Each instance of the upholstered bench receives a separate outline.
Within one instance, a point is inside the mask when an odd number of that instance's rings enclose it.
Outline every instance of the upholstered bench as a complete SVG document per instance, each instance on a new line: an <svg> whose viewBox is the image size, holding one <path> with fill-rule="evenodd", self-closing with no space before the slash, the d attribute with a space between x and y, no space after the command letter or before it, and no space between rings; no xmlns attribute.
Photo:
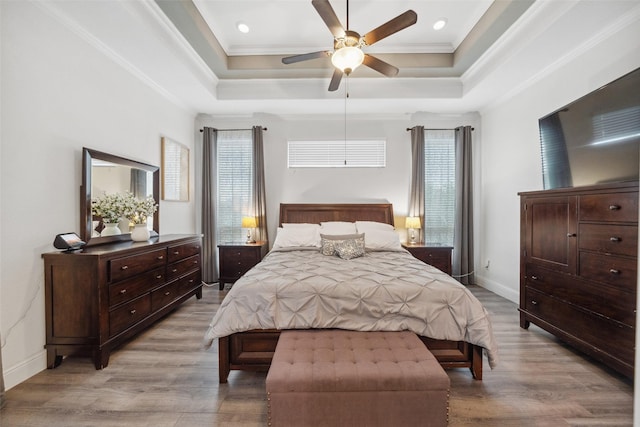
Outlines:
<svg viewBox="0 0 640 427"><path fill-rule="evenodd" d="M269 425L274 427L287 426L303 427L308 426L447 426L448 420L449 378L435 358L413 332L361 332L338 330L290 330L281 333L266 380Z"/></svg>

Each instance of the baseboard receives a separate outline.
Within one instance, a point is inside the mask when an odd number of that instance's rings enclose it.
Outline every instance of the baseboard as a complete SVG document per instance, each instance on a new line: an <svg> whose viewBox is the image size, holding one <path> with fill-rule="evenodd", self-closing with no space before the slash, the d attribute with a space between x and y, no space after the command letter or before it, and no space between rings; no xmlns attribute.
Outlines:
<svg viewBox="0 0 640 427"><path fill-rule="evenodd" d="M7 369L3 372L5 384L5 388L8 390L42 371L46 368L46 351L44 349L30 358L18 364Z"/></svg>
<svg viewBox="0 0 640 427"><path fill-rule="evenodd" d="M484 288L517 304L519 304L519 291L511 288L504 285L481 276L476 273L475 278L476 284Z"/></svg>

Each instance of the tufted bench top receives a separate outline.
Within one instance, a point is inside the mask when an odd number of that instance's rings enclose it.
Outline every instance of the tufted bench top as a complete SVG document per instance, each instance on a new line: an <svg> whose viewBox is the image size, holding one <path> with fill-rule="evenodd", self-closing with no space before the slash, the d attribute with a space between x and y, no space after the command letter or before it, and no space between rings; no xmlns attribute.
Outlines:
<svg viewBox="0 0 640 427"><path fill-rule="evenodd" d="M313 391L317 392L399 390L407 391L416 390L449 390L449 379L436 360L417 336L410 331L394 332L362 332L339 330L289 330L281 333L274 358L268 376L269 392L290 392Z"/></svg>

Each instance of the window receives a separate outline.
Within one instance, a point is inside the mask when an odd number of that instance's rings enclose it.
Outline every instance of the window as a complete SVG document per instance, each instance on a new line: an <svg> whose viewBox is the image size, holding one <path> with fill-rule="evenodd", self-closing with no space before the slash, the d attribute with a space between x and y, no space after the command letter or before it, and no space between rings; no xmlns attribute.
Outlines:
<svg viewBox="0 0 640 427"><path fill-rule="evenodd" d="M251 130L218 131L216 148L217 156L217 192L216 215L217 238L220 243L241 242L246 239L246 231L241 228L242 217L248 215L251 211L253 176L253 147Z"/></svg>
<svg viewBox="0 0 640 427"><path fill-rule="evenodd" d="M425 219L424 232L426 244L439 244L452 246L454 241L455 199L455 130L431 130L425 129L424 135L425 141Z"/></svg>
<svg viewBox="0 0 640 427"><path fill-rule="evenodd" d="M353 140L349 141L288 141L288 167L293 168L316 167L385 167L386 163L386 140Z"/></svg>

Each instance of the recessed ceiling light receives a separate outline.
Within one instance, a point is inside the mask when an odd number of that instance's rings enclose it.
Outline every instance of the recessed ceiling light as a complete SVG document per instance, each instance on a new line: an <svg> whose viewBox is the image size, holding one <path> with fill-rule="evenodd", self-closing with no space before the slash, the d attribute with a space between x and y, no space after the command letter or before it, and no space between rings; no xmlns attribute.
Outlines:
<svg viewBox="0 0 640 427"><path fill-rule="evenodd" d="M448 20L445 18L439 18L433 25L433 29L437 31L443 29L447 24Z"/></svg>
<svg viewBox="0 0 640 427"><path fill-rule="evenodd" d="M244 33L248 33L250 30L249 26L246 24L242 22L240 22L237 24L237 28L240 32Z"/></svg>

